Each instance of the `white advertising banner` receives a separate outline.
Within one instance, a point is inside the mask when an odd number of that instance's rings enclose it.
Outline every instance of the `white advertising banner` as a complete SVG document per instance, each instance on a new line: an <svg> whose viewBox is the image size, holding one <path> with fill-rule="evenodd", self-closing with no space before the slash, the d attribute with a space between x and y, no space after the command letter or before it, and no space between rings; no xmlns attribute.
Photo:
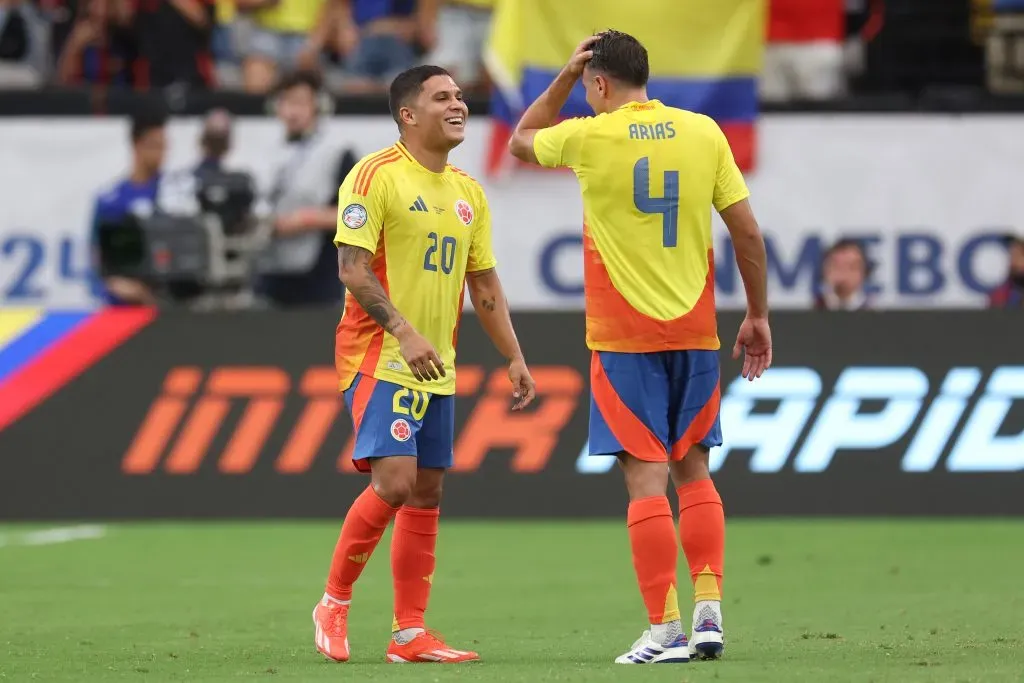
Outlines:
<svg viewBox="0 0 1024 683"><path fill-rule="evenodd" d="M766 235L769 251L769 292L775 308L805 308L811 304L821 252L838 237L862 238L874 265L869 282L878 307L975 307L985 304L984 292L1003 281L1007 258L1000 237L1023 229L1024 205L1017 193L1024 179L1024 116L765 116L759 127L759 167L749 178L753 206ZM94 197L126 172L129 164L128 123L122 120L16 119L0 119L0 306L80 307L97 305L87 279L89 227ZM483 165L490 137L489 121L471 121L467 141L454 152L451 161L482 182L490 199L499 269L512 305L518 309L573 309L582 307L581 206L575 178L561 172L518 170L498 179L487 179ZM271 177L270 159L283 134L275 121L268 119L240 119L228 165L252 172L265 188ZM393 122L386 117L342 117L329 121L329 135L363 155L391 144L397 135ZM724 227L716 223L717 283L719 308L743 308L743 289ZM198 160L198 120L175 120L170 129L169 169L187 167Z"/></svg>

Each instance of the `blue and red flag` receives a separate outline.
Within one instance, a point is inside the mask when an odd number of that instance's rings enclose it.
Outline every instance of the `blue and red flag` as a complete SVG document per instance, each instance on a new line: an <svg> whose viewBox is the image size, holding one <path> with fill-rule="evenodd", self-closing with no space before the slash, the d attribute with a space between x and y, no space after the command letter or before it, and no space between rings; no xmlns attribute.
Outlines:
<svg viewBox="0 0 1024 683"><path fill-rule="evenodd" d="M149 324L156 317L156 308L109 308L89 312L67 311L46 311L38 309L0 309L0 432L12 424Z"/></svg>
<svg viewBox="0 0 1024 683"><path fill-rule="evenodd" d="M736 160L744 171L754 167L756 144L755 133L758 114L757 79L761 68L765 27L765 0L497 0L484 59L496 86L492 102L493 136L487 166L492 173L501 169L507 158L506 143L513 126L527 106L545 90L583 38L603 28L614 28L635 35L648 49L651 71L648 95L666 105L707 114L717 121L730 141ZM593 113L586 104L582 84L577 86L562 112L562 117L587 116Z"/></svg>

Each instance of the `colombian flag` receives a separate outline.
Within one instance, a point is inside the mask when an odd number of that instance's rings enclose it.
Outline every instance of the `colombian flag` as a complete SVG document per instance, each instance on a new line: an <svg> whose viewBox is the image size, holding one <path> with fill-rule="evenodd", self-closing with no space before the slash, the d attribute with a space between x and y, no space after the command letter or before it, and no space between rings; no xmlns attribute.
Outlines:
<svg viewBox="0 0 1024 683"><path fill-rule="evenodd" d="M525 108L544 91L584 37L609 27L635 35L648 49L651 71L648 95L667 105L707 114L717 121L730 141L738 164L745 171L754 167L756 119L758 115L757 78L761 68L765 26L765 0L497 0L484 61L496 86L492 104L494 131L487 170L497 172L507 157L506 144L512 127ZM578 84L561 114L566 117L593 115L586 103L582 84Z"/></svg>

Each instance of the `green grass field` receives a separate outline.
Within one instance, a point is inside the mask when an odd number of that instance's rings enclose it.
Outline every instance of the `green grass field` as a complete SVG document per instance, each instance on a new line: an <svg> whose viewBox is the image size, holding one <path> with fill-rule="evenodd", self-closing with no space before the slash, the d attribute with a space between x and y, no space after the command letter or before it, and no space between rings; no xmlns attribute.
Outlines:
<svg viewBox="0 0 1024 683"><path fill-rule="evenodd" d="M722 661L658 667L623 667L610 663L644 628L644 612L634 581L622 522L509 523L443 523L430 619L454 647L478 648L485 661L461 666L383 664L391 620L390 584L386 545L373 558L357 587L350 628L353 662L330 664L314 652L310 611L319 597L337 530L337 523L143 524L109 525L101 538L54 544L27 544L40 526L0 525L0 681L227 681L239 679L311 681L534 681L811 682L1024 681L1024 524L1017 522L941 521L819 521L736 521L729 524L725 605L726 657Z"/></svg>

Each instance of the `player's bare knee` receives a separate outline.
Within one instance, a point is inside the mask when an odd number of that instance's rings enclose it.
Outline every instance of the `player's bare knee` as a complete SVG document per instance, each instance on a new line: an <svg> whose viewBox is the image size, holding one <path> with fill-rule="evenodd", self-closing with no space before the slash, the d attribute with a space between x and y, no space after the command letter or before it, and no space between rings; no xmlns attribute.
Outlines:
<svg viewBox="0 0 1024 683"><path fill-rule="evenodd" d="M671 463L671 475L676 488L692 482L711 478L709 462L709 449L699 444L694 444L682 459Z"/></svg>
<svg viewBox="0 0 1024 683"><path fill-rule="evenodd" d="M645 461L630 455L620 456L620 463L625 475L626 486L631 500L636 500L647 497L665 495L668 482L668 468L664 462Z"/></svg>
<svg viewBox="0 0 1024 683"><path fill-rule="evenodd" d="M416 485L417 475L414 458L395 457L375 459L371 464L372 472L372 485L378 496L392 507L397 507L405 504L412 495Z"/></svg>
<svg viewBox="0 0 1024 683"><path fill-rule="evenodd" d="M406 502L408 506L425 509L439 507L442 496L444 470L427 469L418 469L417 478L412 493Z"/></svg>

